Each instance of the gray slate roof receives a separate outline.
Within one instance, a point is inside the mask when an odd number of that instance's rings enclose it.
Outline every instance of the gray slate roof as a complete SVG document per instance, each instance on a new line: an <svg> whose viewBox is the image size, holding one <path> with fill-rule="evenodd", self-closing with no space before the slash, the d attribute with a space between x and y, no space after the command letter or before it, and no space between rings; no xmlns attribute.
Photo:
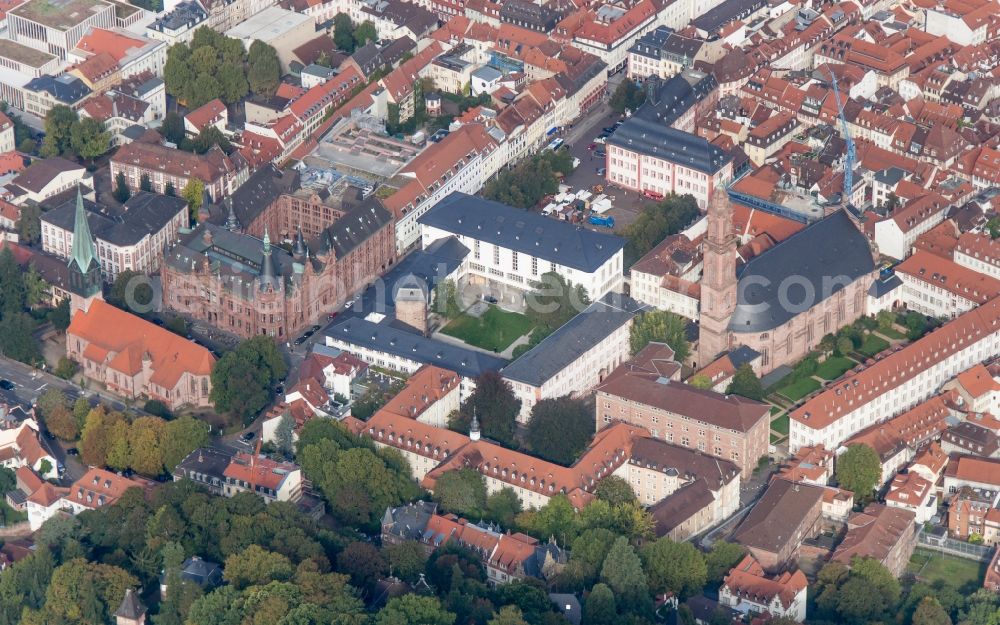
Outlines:
<svg viewBox="0 0 1000 625"><path fill-rule="evenodd" d="M89 201L84 198L84 206L87 211L87 220L92 236L114 245L133 245L147 235L158 232L181 211L186 209L186 202L182 198L166 196L140 191L126 202L124 211L118 211ZM76 198L42 214L41 219L45 223L73 232Z"/></svg>
<svg viewBox="0 0 1000 625"><path fill-rule="evenodd" d="M537 386L541 385L609 336L613 332L633 319L644 306L628 296L609 292L602 299L595 302L558 329L536 346L516 359L501 372L505 378Z"/></svg>
<svg viewBox="0 0 1000 625"><path fill-rule="evenodd" d="M378 324L359 318L349 318L334 325L325 330L325 335L352 345L380 351L425 364L431 364L454 371L463 377L474 378L486 371L499 370L509 361L485 353L464 348L423 336L386 324Z"/></svg>
<svg viewBox="0 0 1000 625"><path fill-rule="evenodd" d="M299 176L297 171L293 170L280 171L272 164L267 164L252 175L228 198L210 209L214 222L223 223L228 215L230 203L234 209L237 219L242 227L246 228L268 207L275 202L282 193L290 193L299 187Z"/></svg>
<svg viewBox="0 0 1000 625"><path fill-rule="evenodd" d="M449 195L417 220L420 224L434 227L461 236L466 236L586 272L594 272L624 247L624 238L601 233L497 202L457 192Z"/></svg>
<svg viewBox="0 0 1000 625"><path fill-rule="evenodd" d="M659 122L636 115L624 122L607 140L608 144L658 158L712 175L716 173L730 161L732 157L724 151L701 137L666 126Z"/></svg>
<svg viewBox="0 0 1000 625"><path fill-rule="evenodd" d="M376 197L370 196L357 206L351 209L339 219L324 230L310 245L310 249L325 253L332 250L338 259L342 259L393 220L393 216L381 203Z"/></svg>
<svg viewBox="0 0 1000 625"><path fill-rule="evenodd" d="M796 233L775 247L752 259L740 271L737 305L730 322L730 330L739 333L750 333L767 331L780 326L801 312L823 301L849 284L871 273L876 268L867 239L855 226L846 212L838 211Z"/></svg>

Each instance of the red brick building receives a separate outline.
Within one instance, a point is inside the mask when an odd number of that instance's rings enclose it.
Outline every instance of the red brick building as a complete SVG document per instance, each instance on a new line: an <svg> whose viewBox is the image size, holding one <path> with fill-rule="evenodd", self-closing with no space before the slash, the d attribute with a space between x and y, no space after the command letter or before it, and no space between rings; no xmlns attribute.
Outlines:
<svg viewBox="0 0 1000 625"><path fill-rule="evenodd" d="M166 252L162 269L163 304L169 308L239 336L269 335L280 341L287 341L337 308L348 298L384 272L395 260L395 237L393 216L373 197L345 214L308 241L301 231L296 234L292 252L272 246L267 227L262 239L243 233L234 219L225 227L208 222L203 223Z"/></svg>

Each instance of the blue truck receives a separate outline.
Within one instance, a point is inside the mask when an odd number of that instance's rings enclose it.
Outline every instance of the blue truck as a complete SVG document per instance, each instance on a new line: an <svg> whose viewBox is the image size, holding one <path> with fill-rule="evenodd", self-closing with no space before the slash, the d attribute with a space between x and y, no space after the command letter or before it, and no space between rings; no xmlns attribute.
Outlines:
<svg viewBox="0 0 1000 625"><path fill-rule="evenodd" d="M593 214L589 216L588 220L589 224L603 226L610 228L614 228L615 221L613 216L604 216Z"/></svg>

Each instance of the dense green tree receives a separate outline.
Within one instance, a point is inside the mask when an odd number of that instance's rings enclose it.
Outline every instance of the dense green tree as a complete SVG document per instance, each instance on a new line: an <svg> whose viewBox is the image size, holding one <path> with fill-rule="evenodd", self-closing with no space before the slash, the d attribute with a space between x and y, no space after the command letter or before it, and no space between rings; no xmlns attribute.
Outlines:
<svg viewBox="0 0 1000 625"><path fill-rule="evenodd" d="M711 379L707 376L703 374L696 374L687 379L686 383L691 386L698 389L707 390L711 389L714 385Z"/></svg>
<svg viewBox="0 0 1000 625"><path fill-rule="evenodd" d="M255 40L251 45L248 52L247 67L247 77L251 92L260 95L273 95L279 84L281 75L281 68L277 53L274 48L260 40Z"/></svg>
<svg viewBox="0 0 1000 625"><path fill-rule="evenodd" d="M369 590L374 587L375 583L388 572L388 564L379 551L372 544L365 542L355 541L347 545L337 556L336 562L338 571L350 576L352 584L356 587Z"/></svg>
<svg viewBox="0 0 1000 625"><path fill-rule="evenodd" d="M426 566L427 556L424 546L416 541L406 541L385 547L384 553L390 567L392 574L407 582L414 583L418 581Z"/></svg>
<svg viewBox="0 0 1000 625"><path fill-rule="evenodd" d="M628 226L624 232L626 238L625 259L626 267L630 265L650 251L666 237L680 232L696 219L700 213L695 198L690 195L671 195L659 202L645 207L637 220Z"/></svg>
<svg viewBox="0 0 1000 625"><path fill-rule="evenodd" d="M518 524L534 536L545 539L554 538L559 544L567 545L577 538L580 531L579 520L575 509L565 494L559 493L549 498L548 502L538 510L532 510L519 514L517 520Z"/></svg>
<svg viewBox="0 0 1000 625"><path fill-rule="evenodd" d="M24 288L25 304L27 307L32 309L48 301L51 286L41 275L37 270L34 263L30 263L22 276L22 280Z"/></svg>
<svg viewBox="0 0 1000 625"><path fill-rule="evenodd" d="M0 351L7 357L31 365L37 365L43 358L38 344L32 336L37 324L32 317L23 313L19 313L6 316L0 321Z"/></svg>
<svg viewBox="0 0 1000 625"><path fill-rule="evenodd" d="M354 50L355 41L353 34L353 25L349 16L344 13L338 13L334 19L334 30L333 39L334 43L339 50L347 54L351 54Z"/></svg>
<svg viewBox="0 0 1000 625"><path fill-rule="evenodd" d="M482 435L487 438L508 446L516 447L515 433L517 424L516 419L520 411L521 403L514 394L511 385L496 371L489 370L477 377L475 390L461 405L459 410L450 421L449 426L454 430L465 433L469 431L473 414L478 418Z"/></svg>
<svg viewBox="0 0 1000 625"><path fill-rule="evenodd" d="M275 384L286 376L287 366L273 339L266 336L257 336L241 343L233 350L225 354L214 366L211 374L212 386L210 397L216 409L220 412L232 414L245 423L249 423L271 400Z"/></svg>
<svg viewBox="0 0 1000 625"><path fill-rule="evenodd" d="M17 223L17 227L19 239L25 243L31 245L38 244L41 234L40 220L41 210L38 205L31 204L27 204L20 207L20 214Z"/></svg>
<svg viewBox="0 0 1000 625"><path fill-rule="evenodd" d="M648 581L640 559L626 537L620 535L613 544L601 568L600 580L611 588L620 604L619 608L627 606L631 609L639 608L643 603L649 601L648 590Z"/></svg>
<svg viewBox="0 0 1000 625"><path fill-rule="evenodd" d="M572 172L572 156L568 150L545 150L500 173L486 185L483 193L486 198L521 208L535 208L544 197L558 192L559 176Z"/></svg>
<svg viewBox="0 0 1000 625"><path fill-rule="evenodd" d="M78 425L71 411L63 406L58 406L48 414L44 420L45 425L49 432L61 440L66 441L72 441L76 440L80 433Z"/></svg>
<svg viewBox="0 0 1000 625"><path fill-rule="evenodd" d="M71 319L70 320L69 298L64 298L59 304L49 311L48 316L49 321L57 331L64 331L69 327Z"/></svg>
<svg viewBox="0 0 1000 625"><path fill-rule="evenodd" d="M886 330L890 330L896 321L896 314L890 310L882 310L876 315L876 319L879 330L885 331Z"/></svg>
<svg viewBox="0 0 1000 625"><path fill-rule="evenodd" d="M434 311L446 319L453 319L459 316L462 312L454 280L446 279L439 282L434 289Z"/></svg>
<svg viewBox="0 0 1000 625"><path fill-rule="evenodd" d="M65 105L57 105L50 108L45 117L45 133L41 153L44 158L72 153L72 131L74 126L78 121L77 113Z"/></svg>
<svg viewBox="0 0 1000 625"><path fill-rule="evenodd" d="M68 400L65 393L60 389L53 387L48 387L37 399L35 405L35 413L44 420L48 418L57 408L69 408Z"/></svg>
<svg viewBox="0 0 1000 625"><path fill-rule="evenodd" d="M377 41L377 31L375 25L370 21L366 20L357 26L353 33L353 36L355 48L360 48L370 41Z"/></svg>
<svg viewBox="0 0 1000 625"><path fill-rule="evenodd" d="M275 445L280 453L290 457L293 453L294 439L295 420L290 414L286 414L281 417L275 430Z"/></svg>
<svg viewBox="0 0 1000 625"><path fill-rule="evenodd" d="M165 426L165 432L162 442L161 453L163 464L168 471L172 471L180 461L194 450L209 445L209 428L206 423L191 416L187 415L167 422Z"/></svg>
<svg viewBox="0 0 1000 625"><path fill-rule="evenodd" d="M163 446L165 441L166 431L166 423L160 417L139 417L128 426L128 435L130 455L129 460L129 466L138 473L151 476L161 475L164 471Z"/></svg>
<svg viewBox="0 0 1000 625"><path fill-rule="evenodd" d="M144 274L131 270L124 270L117 275L108 295L108 302L123 310L134 312L144 312L152 304L154 297L151 280Z"/></svg>
<svg viewBox="0 0 1000 625"><path fill-rule="evenodd" d="M84 159L92 160L108 152L111 146L111 133L107 131L102 121L85 116L74 123L71 129L71 146L74 152Z"/></svg>
<svg viewBox="0 0 1000 625"><path fill-rule="evenodd" d="M912 625L952 625L952 620L942 607L938 600L931 596L927 596L922 599L918 605L912 617L911 621Z"/></svg>
<svg viewBox="0 0 1000 625"><path fill-rule="evenodd" d="M630 329L630 346L633 356L651 342L667 343L674 352L676 361L681 362L686 359L690 352L690 344L687 338L686 331L688 322L685 318L670 311L648 310L635 319Z"/></svg>
<svg viewBox="0 0 1000 625"><path fill-rule="evenodd" d="M374 621L375 625L453 625L456 615L443 608L439 600L433 597L429 597L412 594L409 594L393 598L377 614Z"/></svg>
<svg viewBox="0 0 1000 625"><path fill-rule="evenodd" d="M477 520L483 517L487 501L487 495L485 479L476 469L463 468L445 473L436 480L433 494L434 500L439 503L443 511L454 513L461 516Z"/></svg>
<svg viewBox="0 0 1000 625"><path fill-rule="evenodd" d="M541 400L533 407L527 427L526 439L534 454L542 458L568 466L585 450L594 434L593 410L585 400L565 396Z"/></svg>
<svg viewBox="0 0 1000 625"><path fill-rule="evenodd" d="M500 490L495 492L487 497L485 514L486 518L505 527L511 527L514 523L516 515L521 512L522 507L519 499L515 491L509 487L505 487Z"/></svg>
<svg viewBox="0 0 1000 625"><path fill-rule="evenodd" d="M610 108L619 114L623 114L627 111L635 111L645 102L646 96L645 90L640 87L632 80L627 79L618 84L609 101Z"/></svg>
<svg viewBox="0 0 1000 625"><path fill-rule="evenodd" d="M615 625L617 621L616 605L614 592L607 584L599 583L593 586L584 603L582 621L583 625Z"/></svg>
<svg viewBox="0 0 1000 625"><path fill-rule="evenodd" d="M255 544L250 546L241 552L230 555L226 560L223 568L225 579L237 589L241 589L253 585L262 585L274 580L281 581L289 579L293 572L293 567L287 557L279 553L271 552Z"/></svg>
<svg viewBox="0 0 1000 625"><path fill-rule="evenodd" d="M765 393L761 380L757 376L749 364L742 364L736 371L726 391L729 394L734 394L758 401L762 401L764 397Z"/></svg>
<svg viewBox="0 0 1000 625"><path fill-rule="evenodd" d="M10 248L4 247L0 252L0 316L6 317L18 314L25 310L27 301L27 292L24 283L22 269L17 263Z"/></svg>
<svg viewBox="0 0 1000 625"><path fill-rule="evenodd" d="M624 479L615 475L611 475L600 480L597 484L593 494L599 499L607 502L612 505L616 505L635 502L637 499L634 491L629 483Z"/></svg>
<svg viewBox="0 0 1000 625"><path fill-rule="evenodd" d="M196 215L202 206L205 189L204 183L199 179L192 177L185 186L180 196L187 201L189 209Z"/></svg>
<svg viewBox="0 0 1000 625"><path fill-rule="evenodd" d="M184 121L181 115L174 111L170 111L165 115L161 125L159 131L167 141L179 146L185 137Z"/></svg>
<svg viewBox="0 0 1000 625"><path fill-rule="evenodd" d="M838 481L842 487L855 493L856 498L861 501L870 499L881 478L881 462L877 454L871 447L861 444L856 444L848 447L847 451L840 455L837 460L835 473Z"/></svg>
<svg viewBox="0 0 1000 625"><path fill-rule="evenodd" d="M713 541L711 549L705 556L707 580L712 583L721 583L725 575L742 560L746 553L745 548L738 544L721 540Z"/></svg>
<svg viewBox="0 0 1000 625"><path fill-rule="evenodd" d="M706 582L707 576L707 569L704 557L690 542L675 542L666 536L656 541L645 545L641 552L644 568L651 590L658 595L668 591L682 598L686 598L700 593Z"/></svg>
<svg viewBox="0 0 1000 625"><path fill-rule="evenodd" d="M131 191L128 185L124 172L120 170L116 175L115 180L115 186L113 194L116 200L121 203L126 202L131 196Z"/></svg>
<svg viewBox="0 0 1000 625"><path fill-rule="evenodd" d="M88 562L83 559L77 558L64 563L53 571L39 622L87 625L99 625L108 622L110 616L119 606L127 589L137 587L139 581L123 569L111 565Z"/></svg>

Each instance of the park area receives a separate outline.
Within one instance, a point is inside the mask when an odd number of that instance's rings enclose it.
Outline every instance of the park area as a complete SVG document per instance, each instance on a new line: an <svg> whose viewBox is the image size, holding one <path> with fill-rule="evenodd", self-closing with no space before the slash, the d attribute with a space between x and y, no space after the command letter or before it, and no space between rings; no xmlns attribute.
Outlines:
<svg viewBox="0 0 1000 625"><path fill-rule="evenodd" d="M916 549L913 554L907 567L907 571L926 583L931 584L939 580L957 590L962 589L970 585L978 587L982 584L987 563L948 555L923 549Z"/></svg>
<svg viewBox="0 0 1000 625"><path fill-rule="evenodd" d="M504 351L516 340L532 331L535 325L529 318L521 314L502 310L495 306L490 306L481 316L476 317L464 312L442 328L441 333L457 338L470 345L499 353Z"/></svg>
<svg viewBox="0 0 1000 625"><path fill-rule="evenodd" d="M826 380L833 380L838 378L857 364L849 358L842 356L829 356L826 360L819 364L816 370L816 375Z"/></svg>
<svg viewBox="0 0 1000 625"><path fill-rule="evenodd" d="M821 388L821 384L815 379L811 377L802 377L778 388L777 392L782 396L792 402L796 402Z"/></svg>
<svg viewBox="0 0 1000 625"><path fill-rule="evenodd" d="M874 334L868 334L865 338L861 346L857 351L865 356L872 357L889 348L889 343L884 339Z"/></svg>

